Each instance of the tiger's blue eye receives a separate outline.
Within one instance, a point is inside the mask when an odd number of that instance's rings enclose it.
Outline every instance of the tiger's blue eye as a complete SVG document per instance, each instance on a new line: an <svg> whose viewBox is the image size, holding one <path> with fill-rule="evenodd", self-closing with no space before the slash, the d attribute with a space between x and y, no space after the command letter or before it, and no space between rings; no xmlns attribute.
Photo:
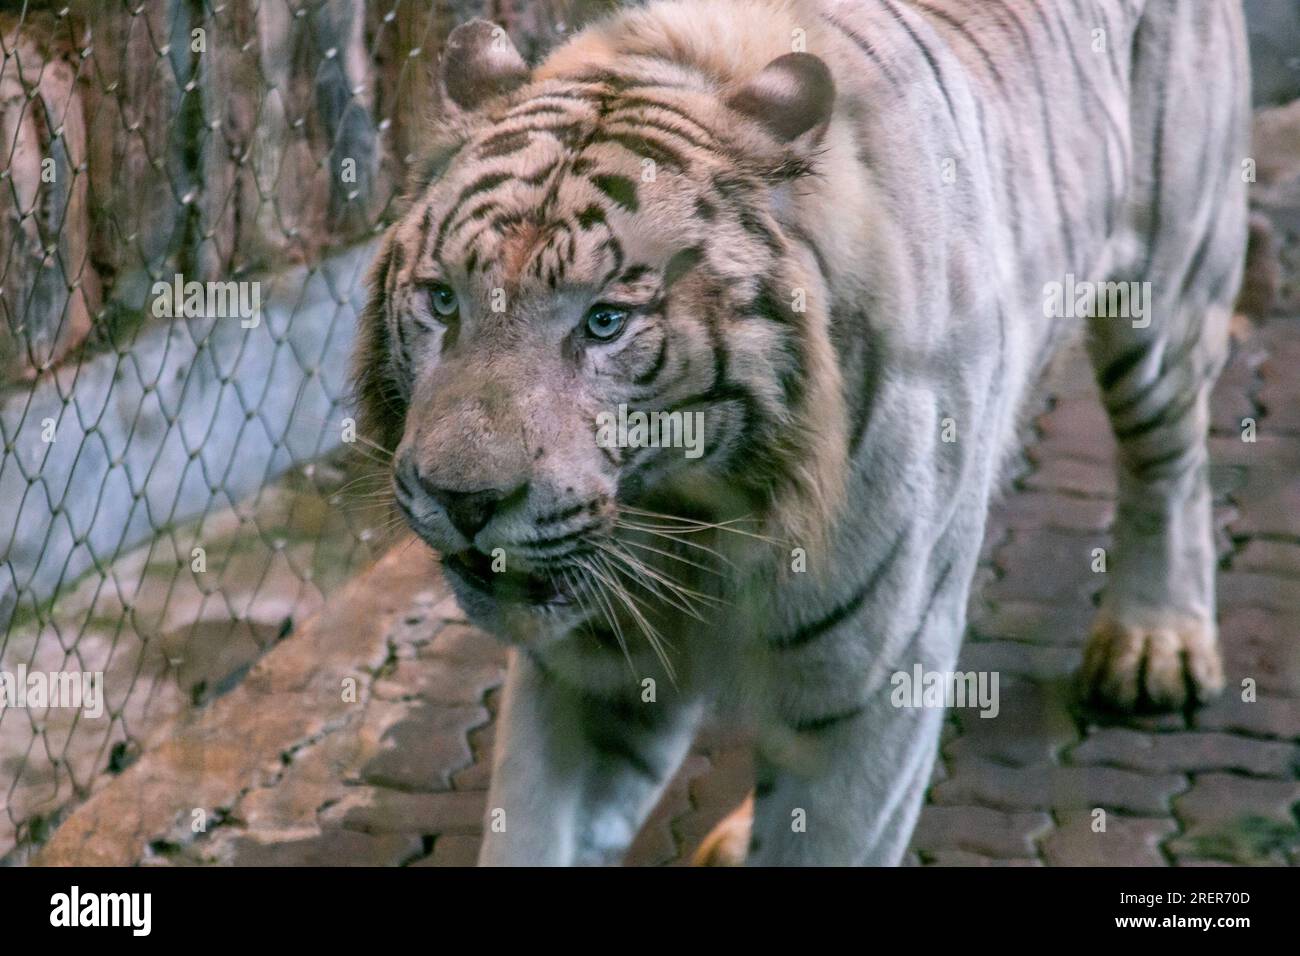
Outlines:
<svg viewBox="0 0 1300 956"><path fill-rule="evenodd" d="M447 317L454 315L458 310L458 302L456 294L449 286L438 284L433 286L430 292L430 302L435 313L440 316Z"/></svg>
<svg viewBox="0 0 1300 956"><path fill-rule="evenodd" d="M585 322L585 328L588 335L599 341L609 341L617 337L622 331L625 326L629 316L626 310L612 306L604 305L596 305L588 312Z"/></svg>

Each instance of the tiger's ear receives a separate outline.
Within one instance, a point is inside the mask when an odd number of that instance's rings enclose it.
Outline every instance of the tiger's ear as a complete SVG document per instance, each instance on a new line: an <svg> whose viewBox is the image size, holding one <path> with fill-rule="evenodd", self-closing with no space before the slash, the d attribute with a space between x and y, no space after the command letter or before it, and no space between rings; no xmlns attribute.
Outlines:
<svg viewBox="0 0 1300 956"><path fill-rule="evenodd" d="M486 20L475 19L456 27L448 36L440 67L440 88L444 110L470 112L492 99L513 91L525 83L529 76L529 68L503 28Z"/></svg>
<svg viewBox="0 0 1300 956"><path fill-rule="evenodd" d="M790 53L776 58L742 88L727 98L727 105L760 123L769 133L782 142L792 142L812 130L818 137L830 118L835 96L834 82L826 64L817 56L806 53Z"/></svg>

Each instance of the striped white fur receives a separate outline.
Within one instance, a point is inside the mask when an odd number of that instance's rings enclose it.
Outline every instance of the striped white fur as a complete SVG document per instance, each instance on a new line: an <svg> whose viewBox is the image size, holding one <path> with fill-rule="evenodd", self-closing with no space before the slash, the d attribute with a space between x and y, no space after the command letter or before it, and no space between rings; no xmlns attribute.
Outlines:
<svg viewBox="0 0 1300 956"><path fill-rule="evenodd" d="M1245 252L1244 160L1249 96L1241 12L1234 0L679 0L621 12L572 39L529 74L498 47L476 59L490 27L459 30L448 58L457 76L427 174L381 253L356 376L371 435L396 453L398 498L413 526L446 556L452 582L472 618L515 645L498 732L482 862L562 864L617 860L709 713L753 732L757 768L749 862L765 864L894 864L903 856L932 769L942 711L891 706L891 673L954 670L987 510L1036 381L1063 343L1085 333L1122 451L1119 516L1102 611L1084 660L1087 689L1118 708L1184 706L1222 684L1214 621L1213 547L1205 470L1208 391L1226 355L1226 328ZM598 449L592 419L620 402L705 412L708 451L697 464L663 451ZM1151 283L1151 319L1044 317L1044 287L1074 279ZM594 302L633 302L627 330L607 345L579 332ZM500 547L515 576L475 576L456 555L487 555ZM450 320L428 304L431 287L458 304ZM807 552L808 571L791 570L793 548ZM561 600L533 600L557 578ZM505 312L488 307L493 290L505 290ZM654 652L645 624L670 646Z"/></svg>

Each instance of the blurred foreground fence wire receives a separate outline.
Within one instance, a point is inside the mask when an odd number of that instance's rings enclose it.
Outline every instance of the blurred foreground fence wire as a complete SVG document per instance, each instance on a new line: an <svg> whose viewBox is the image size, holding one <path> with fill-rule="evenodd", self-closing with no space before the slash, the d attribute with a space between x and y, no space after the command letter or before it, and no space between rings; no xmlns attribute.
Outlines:
<svg viewBox="0 0 1300 956"><path fill-rule="evenodd" d="M435 105L430 76L445 35L455 24L479 15L505 25L524 55L534 57L610 0L108 0L73 4L0 2L0 603L0 837L0 862L22 862L70 807L185 716L235 684L258 657L376 551L385 515L350 488L378 486L377 466L344 447L347 355L375 235L389 222L402 178ZM41 674L103 674L98 707L87 683L81 707L56 706L40 692Z"/></svg>

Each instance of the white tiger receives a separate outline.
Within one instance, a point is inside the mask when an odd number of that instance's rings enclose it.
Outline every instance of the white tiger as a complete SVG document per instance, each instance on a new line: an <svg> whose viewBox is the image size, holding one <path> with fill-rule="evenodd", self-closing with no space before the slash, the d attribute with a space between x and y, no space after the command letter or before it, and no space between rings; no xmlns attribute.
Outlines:
<svg viewBox="0 0 1300 956"><path fill-rule="evenodd" d="M393 453L395 497L411 526L437 551L468 615L511 645L481 859L490 864L617 861L681 760L703 715L728 720L753 734L757 770L751 817L734 821L713 852L759 864L896 864L906 850L935 757L942 710L891 705L891 673L953 671L987 511L1033 385L1060 345L1084 330L1121 452L1120 498L1107 592L1083 662L1089 691L1117 708L1184 706L1221 688L1205 441L1208 391L1223 362L1247 235L1243 177L1249 96L1242 14L1235 0L680 0L622 11L579 34L531 70L498 28L478 20L453 31L442 65L443 121L401 220L389 231L375 269L355 378L370 437ZM630 438L600 441L597 423L637 412L703 416L699 457ZM1045 288L1093 282L1139 283L1126 315L1044 316Z"/></svg>

